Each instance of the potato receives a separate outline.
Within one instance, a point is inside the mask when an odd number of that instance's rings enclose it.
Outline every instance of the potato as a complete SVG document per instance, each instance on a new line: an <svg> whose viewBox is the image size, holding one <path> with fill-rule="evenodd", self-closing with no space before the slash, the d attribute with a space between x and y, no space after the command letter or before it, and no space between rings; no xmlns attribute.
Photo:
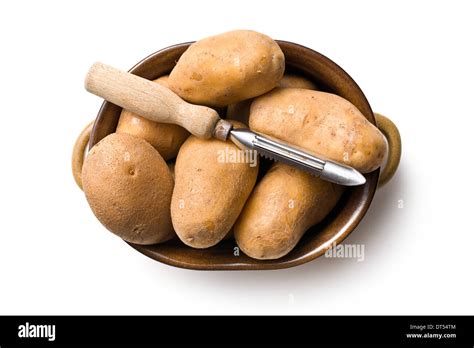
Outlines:
<svg viewBox="0 0 474 348"><path fill-rule="evenodd" d="M243 123L248 126L249 121L250 109L252 103L254 99L247 99L234 104L229 105L227 109L226 116L227 119L236 120ZM314 90L318 90L317 86L311 81L301 76L292 74L285 74L282 79L279 83L279 87L286 88L302 88Z"/></svg>
<svg viewBox="0 0 474 348"><path fill-rule="evenodd" d="M351 166L363 173L371 172L379 167L383 162L387 152L387 145L386 140L382 133L364 117L358 109L348 101L334 94L295 88L277 88L267 94L255 99L251 106L249 122L250 128L288 142L325 157Z"/></svg>
<svg viewBox="0 0 474 348"><path fill-rule="evenodd" d="M116 132L119 133L127 133L142 138L151 144L161 155L166 160L168 160L176 157L179 150L179 148L189 135L189 132L180 126L172 124L158 123L147 119L131 112L127 110L123 110L120 117ZM168 88L168 76L163 76L153 81Z"/></svg>
<svg viewBox="0 0 474 348"><path fill-rule="evenodd" d="M254 163L245 163L244 158L234 157L243 154L231 141L223 142L219 140L203 140L191 135L182 146L178 155L175 166L175 184L171 204L171 215L174 228L180 239L186 244L195 248L204 248L213 246L223 239L231 229L255 184L258 172L258 164L256 154ZM233 124L238 128L237 122Z"/></svg>
<svg viewBox="0 0 474 348"><path fill-rule="evenodd" d="M172 71L168 80L170 89L189 102L209 106L225 106L263 94L277 86L284 73L285 61L283 53L277 43L267 36L254 31L244 30L237 30L206 38L193 44L185 51Z"/></svg>
<svg viewBox="0 0 474 348"><path fill-rule="evenodd" d="M286 88L300 88L312 90L318 90L318 87L310 80L302 76L294 74L285 74L282 79L279 83L279 87Z"/></svg>
<svg viewBox="0 0 474 348"><path fill-rule="evenodd" d="M277 259L289 253L296 245L307 229L323 220L326 215L334 208L343 191L343 187L330 183L303 171L281 163L276 163L257 185L248 200L234 227L234 237L240 249L247 255L256 259Z"/></svg>
<svg viewBox="0 0 474 348"><path fill-rule="evenodd" d="M172 227L170 212L170 206L173 187L173 180L166 163L157 151L144 140L127 134L118 134L114 133L104 138L92 148L85 160L82 171L83 189L92 210L101 223L108 229L128 242L139 244L153 244L163 242L172 238L174 234Z"/></svg>

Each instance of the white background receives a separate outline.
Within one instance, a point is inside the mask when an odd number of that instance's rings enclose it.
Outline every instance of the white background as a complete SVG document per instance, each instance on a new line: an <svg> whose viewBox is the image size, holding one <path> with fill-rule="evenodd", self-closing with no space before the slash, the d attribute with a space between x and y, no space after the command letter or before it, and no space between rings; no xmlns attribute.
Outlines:
<svg viewBox="0 0 474 348"><path fill-rule="evenodd" d="M236 2L214 1L75 1L3 1L0 6L0 118L1 122L0 151L0 314L474 314L473 248L474 244L472 170L474 70L472 7L469 2L403 1L242 1ZM88 68L94 61L102 61L122 69L128 69L148 54L172 44L193 40L237 28L254 29L276 38L300 43L321 52L339 64L357 81L375 110L392 118L400 128L404 147L401 166L393 181L378 192L366 217L346 243L365 243L365 261L323 258L293 269L259 272L201 272L178 269L158 263L138 253L102 227L91 212L83 195L73 181L70 168L70 155L76 135L95 116L102 101L83 90L83 79ZM398 209L398 200L403 200L404 208Z"/></svg>

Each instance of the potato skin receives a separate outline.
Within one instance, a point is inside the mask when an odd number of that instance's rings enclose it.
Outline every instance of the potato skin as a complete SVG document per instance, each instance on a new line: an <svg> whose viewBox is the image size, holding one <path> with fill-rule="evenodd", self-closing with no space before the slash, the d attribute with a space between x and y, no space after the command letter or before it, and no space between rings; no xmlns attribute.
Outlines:
<svg viewBox="0 0 474 348"><path fill-rule="evenodd" d="M136 136L145 140L153 146L161 155L166 160L172 159L176 157L180 147L189 135L189 132L179 125L154 122L124 109L121 114L117 127L116 132L130 134ZM168 76L166 75L153 81L168 88Z"/></svg>
<svg viewBox="0 0 474 348"><path fill-rule="evenodd" d="M92 210L101 223L112 232L128 242L139 244L153 244L167 241L174 236L169 209L173 187L173 179L165 162L158 152L144 140L131 135L114 133L104 138L92 148L85 160L82 171L83 187L87 200Z"/></svg>
<svg viewBox="0 0 474 348"><path fill-rule="evenodd" d="M255 184L258 172L258 164L252 167L249 163L219 163L219 157L220 151L235 151L239 149L230 141L224 142L217 140L203 140L191 135L182 146L177 157L175 168L175 177L176 181L171 203L171 215L174 228L180 239L186 244L195 248L206 248L215 245L225 237L238 217Z"/></svg>
<svg viewBox="0 0 474 348"><path fill-rule="evenodd" d="M254 99L247 99L234 104L232 104L227 107L226 116L227 119L236 120L243 123L248 126L249 121L250 109L252 103ZM279 83L279 87L284 88L301 88L314 90L318 90L317 86L311 81L302 76L293 74L289 74L285 73L283 77Z"/></svg>
<svg viewBox="0 0 474 348"><path fill-rule="evenodd" d="M279 87L284 88L300 88L312 90L318 90L319 88L310 80L302 76L294 74L288 74L288 73L283 76L282 80L280 80L279 85Z"/></svg>
<svg viewBox="0 0 474 348"><path fill-rule="evenodd" d="M365 118L357 108L345 99L333 94L304 89L288 88L277 88L272 91L254 100L251 106L249 124L251 129L273 136L301 147L325 157L351 166L363 173L371 172L379 167L383 162L387 152L387 141L381 132Z"/></svg>
<svg viewBox="0 0 474 348"><path fill-rule="evenodd" d="M240 249L248 256L257 259L277 259L289 253L295 246L308 228L322 221L327 214L334 208L343 191L343 187L323 180L303 171L281 163L276 163L257 185L248 200L234 227L234 237Z"/></svg>
<svg viewBox="0 0 474 348"><path fill-rule="evenodd" d="M188 102L216 107L217 106L225 106L260 95L277 86L284 73L285 63L284 55L277 43L268 36L254 31L244 30L236 30L203 39L191 45L182 55L169 77L169 85L172 90Z"/></svg>

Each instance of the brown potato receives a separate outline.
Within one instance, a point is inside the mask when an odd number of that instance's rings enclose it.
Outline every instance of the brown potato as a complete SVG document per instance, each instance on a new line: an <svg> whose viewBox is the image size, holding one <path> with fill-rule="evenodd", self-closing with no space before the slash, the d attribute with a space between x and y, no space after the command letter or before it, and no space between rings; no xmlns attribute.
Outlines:
<svg viewBox="0 0 474 348"><path fill-rule="evenodd" d="M231 154L243 153L231 141L223 142L219 140L203 140L191 135L182 146L177 157L175 168L175 177L176 181L171 203L171 215L174 228L180 239L186 244L195 248L204 248L213 246L223 239L230 230L238 217L256 181L258 170L257 155L254 163L243 163L243 158L230 158ZM238 126L235 122L234 126Z"/></svg>
<svg viewBox="0 0 474 348"><path fill-rule="evenodd" d="M349 165L364 173L370 172L378 168L382 164L387 153L387 142L382 133L362 115L356 107L346 100L334 94L295 88L277 88L267 94L255 99L251 106L249 124L251 129L267 134L296 145L327 158Z"/></svg>
<svg viewBox="0 0 474 348"><path fill-rule="evenodd" d="M279 87L286 88L300 88L312 90L318 90L318 87L310 80L302 76L294 74L285 74L282 79L279 83Z"/></svg>
<svg viewBox="0 0 474 348"><path fill-rule="evenodd" d="M170 89L189 102L197 104L212 106L225 106L260 95L277 86L284 73L285 64L284 55L277 43L267 36L254 31L244 30L237 30L206 38L191 45L184 53L171 73L168 80Z"/></svg>
<svg viewBox="0 0 474 348"><path fill-rule="evenodd" d="M248 126L249 122L250 110L251 105L254 99L247 99L234 104L229 105L227 109L226 116L227 119L235 120L243 123ZM286 88L301 88L314 90L318 90L317 86L311 81L302 76L291 74L285 74L282 79L279 83L279 87Z"/></svg>
<svg viewBox="0 0 474 348"><path fill-rule="evenodd" d="M277 259L289 253L295 246L308 228L322 221L327 214L334 208L343 191L343 187L322 180L296 168L277 162L257 185L248 200L233 229L235 239L240 249L247 255L256 259Z"/></svg>
<svg viewBox="0 0 474 348"><path fill-rule="evenodd" d="M116 131L118 133L127 133L142 138L151 144L162 156L166 160L168 160L176 157L180 147L189 135L189 132L180 126L172 124L160 123L152 121L124 109L121 114ZM153 81L168 88L168 76L163 76Z"/></svg>
<svg viewBox="0 0 474 348"><path fill-rule="evenodd" d="M165 162L158 152L144 140L131 135L114 133L104 138L92 148L85 160L82 171L83 189L92 210L101 223L108 229L128 242L139 244L153 244L163 242L172 238L174 234L170 214L170 206L173 187L173 179Z"/></svg>

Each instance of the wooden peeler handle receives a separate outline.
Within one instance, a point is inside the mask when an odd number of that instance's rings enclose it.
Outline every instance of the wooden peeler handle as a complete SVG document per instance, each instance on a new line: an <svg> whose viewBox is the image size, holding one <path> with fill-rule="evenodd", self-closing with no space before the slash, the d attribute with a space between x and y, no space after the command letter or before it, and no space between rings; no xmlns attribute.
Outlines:
<svg viewBox="0 0 474 348"><path fill-rule="evenodd" d="M186 102L177 95L167 88L140 77L117 69L102 63L94 63L90 69L85 80L85 86L86 90L123 108L156 122L169 123L180 125L196 136L202 138L211 138L217 123L220 119L218 113L214 110L204 106L194 105Z"/></svg>

